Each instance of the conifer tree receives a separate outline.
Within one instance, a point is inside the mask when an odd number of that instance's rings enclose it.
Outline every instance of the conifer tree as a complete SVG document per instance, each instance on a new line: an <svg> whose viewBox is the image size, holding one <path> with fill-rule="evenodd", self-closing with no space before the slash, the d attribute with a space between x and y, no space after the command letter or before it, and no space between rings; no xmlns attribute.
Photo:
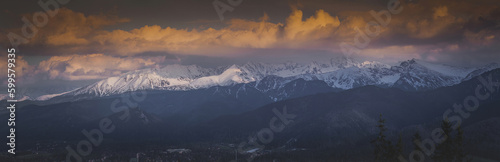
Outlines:
<svg viewBox="0 0 500 162"><path fill-rule="evenodd" d="M385 126L385 119L383 119L382 114L380 114L378 123L377 127L379 128L379 133L376 139L372 141L375 147L374 153L375 157L374 161L380 161L384 162L393 161L397 161L397 158L399 155L397 147L393 146L391 141L387 140L386 137L385 132L387 129ZM401 145L401 153L402 151L402 143L401 138L398 143L398 145Z"/></svg>
<svg viewBox="0 0 500 162"><path fill-rule="evenodd" d="M417 132L419 131L417 131L412 138L412 142L414 145L414 150L422 152L422 149L418 146L417 142L418 143L422 141L422 139L419 133ZM420 159L415 159L418 160L422 160Z"/></svg>
<svg viewBox="0 0 500 162"><path fill-rule="evenodd" d="M378 124L377 126L379 130L379 133L376 139L372 141L375 147L374 152L374 156L375 156L374 160L377 161L383 161L384 159L384 150L386 142L385 136L384 132L386 131L385 125L385 121L382 117L382 114L380 114Z"/></svg>
<svg viewBox="0 0 500 162"><path fill-rule="evenodd" d="M443 131L443 136L446 138L440 143L436 146L435 156L434 154L433 159L436 161L453 161L456 153L455 152L455 142L452 136L452 127L449 121L447 119L442 121L441 128Z"/></svg>

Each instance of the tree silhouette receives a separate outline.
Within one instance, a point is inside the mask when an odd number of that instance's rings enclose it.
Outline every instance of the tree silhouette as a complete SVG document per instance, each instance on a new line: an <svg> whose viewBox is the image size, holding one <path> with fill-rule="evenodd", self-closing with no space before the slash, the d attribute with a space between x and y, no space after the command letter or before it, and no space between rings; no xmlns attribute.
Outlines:
<svg viewBox="0 0 500 162"><path fill-rule="evenodd" d="M441 125L441 128L443 131L444 140L436 146L435 156L434 154L433 158L436 161L453 161L454 157L454 142L451 135L452 131L451 125L449 121L446 119L445 121L444 119Z"/></svg>
<svg viewBox="0 0 500 162"><path fill-rule="evenodd" d="M403 153L403 146L402 137L400 133L398 140L398 141L395 148L394 153L393 159L394 158L396 158Z"/></svg>
<svg viewBox="0 0 500 162"><path fill-rule="evenodd" d="M414 150L417 151L423 152L422 151L422 150L418 145L417 143L420 143L422 140L422 138L418 132L419 131L415 132L415 133L412 138L412 142L414 146ZM414 160L419 160L419 161L423 159L416 159ZM420 158L419 156L418 158Z"/></svg>
<svg viewBox="0 0 500 162"><path fill-rule="evenodd" d="M464 151L463 140L463 133L464 133L460 126L457 128L457 132L455 134L449 121L446 119L447 120L443 120L441 127L443 131L446 138L443 142L437 145L436 148L435 154L432 158L436 161L468 161L470 160L465 157L467 156ZM452 135L456 134L455 137Z"/></svg>
<svg viewBox="0 0 500 162"><path fill-rule="evenodd" d="M385 131L387 131L387 129L385 126L385 119L383 119L382 114L380 114L378 124L377 126L379 130L379 133L376 139L371 142L374 144L375 149L374 150L374 156L375 156L374 160L377 161L387 162L398 161L397 157L402 153L402 145L401 135L398 142L396 146L393 146L391 141L387 140L386 138Z"/></svg>

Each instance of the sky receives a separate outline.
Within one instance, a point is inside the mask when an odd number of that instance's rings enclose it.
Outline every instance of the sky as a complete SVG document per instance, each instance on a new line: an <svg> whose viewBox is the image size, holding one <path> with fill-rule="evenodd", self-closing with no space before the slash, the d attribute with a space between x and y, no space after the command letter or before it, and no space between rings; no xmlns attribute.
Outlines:
<svg viewBox="0 0 500 162"><path fill-rule="evenodd" d="M333 58L337 56L347 56L359 59L378 61L391 64L414 58L426 61L461 66L478 66L500 61L500 1L496 0L319 0L188 0L179 1L159 0L88 0L84 1L68 0L26 0L22 1L3 1L0 8L0 43L3 49L0 53L3 58L7 55L7 48L16 47L17 53L17 74L19 79L27 83L73 81L92 81L122 74L133 70L158 67L168 64L195 64L203 66L218 66L244 63L248 61L280 62L293 61L298 62ZM6 67L6 62L0 62L0 66ZM2 71L0 75L5 76L6 72Z"/></svg>

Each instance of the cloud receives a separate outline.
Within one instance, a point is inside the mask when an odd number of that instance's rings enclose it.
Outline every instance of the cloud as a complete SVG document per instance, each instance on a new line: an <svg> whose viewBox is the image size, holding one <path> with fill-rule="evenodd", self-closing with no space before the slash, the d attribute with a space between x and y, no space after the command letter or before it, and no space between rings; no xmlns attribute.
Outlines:
<svg viewBox="0 0 500 162"><path fill-rule="evenodd" d="M28 47L41 51L49 55L63 55L78 53L101 53L108 55L121 57L130 56L136 56L146 53L160 53L230 57L243 55L264 49L277 49L322 50L340 53L339 44L343 42L352 43L359 32L355 29L364 30L368 21L376 21L369 12L372 8L377 11L386 7L386 3L376 3L375 7L363 2L351 7L349 2L340 2L344 9L330 5L317 5L325 3L316 3L313 14L306 16L305 11L294 7L291 12L285 19L272 21L266 13L259 20L237 19L228 20L222 28L176 28L167 26L147 25L130 30L112 29L113 25L129 22L128 18L122 18L112 14L88 15L63 8L57 16L48 23L30 43ZM438 54L449 55L457 51L476 51L480 48L498 45L500 14L500 10L492 0L469 1L459 1L445 0L441 1L422 0L413 2L400 1L403 5L403 12L391 16L391 22L380 30L380 34L372 38L362 55L378 58L400 55L405 56L400 50L407 50L409 46L416 50L411 56L416 55ZM307 2L297 6L305 9L314 2ZM42 55L34 50L26 53ZM54 72L53 76L60 76L61 72ZM340 10L334 12L329 7ZM79 70L74 74L81 74ZM88 71L83 73L93 73Z"/></svg>
<svg viewBox="0 0 500 162"><path fill-rule="evenodd" d="M35 69L36 68L32 66L28 64L28 63L23 56L21 56L17 55L15 59L15 67L11 69L15 70L15 75L14 79L16 79L16 83L18 82L22 82L26 79L25 78L33 75ZM7 77L8 69L7 71L8 66L7 57L7 52L1 52L1 54L0 59L5 61L0 61L0 67L2 67L2 70L0 70L0 79L2 80L1 84L6 84L7 82Z"/></svg>
<svg viewBox="0 0 500 162"><path fill-rule="evenodd" d="M475 32L469 31L465 31L464 35L466 40L467 41L473 45L478 46L482 46L489 45L493 43L500 33L499 31L495 32L487 30L481 30L483 31Z"/></svg>
<svg viewBox="0 0 500 162"><path fill-rule="evenodd" d="M116 57L99 54L90 54L88 55L80 55L58 56L54 56L39 63L36 73L40 74L44 74L50 79L79 80L100 79L119 75L126 72L139 69L155 67L164 62L165 60L165 56L145 57L137 58L139 57Z"/></svg>
<svg viewBox="0 0 500 162"><path fill-rule="evenodd" d="M296 9L288 18L286 24L268 22L269 17L265 15L258 21L254 21L239 19L234 19L228 22L228 26L221 29L215 29L211 28L204 30L199 30L177 29L168 27L164 28L156 25L150 26L146 26L128 31L120 30L116 30L109 32L104 32L93 37L95 42L105 51L122 55L132 55L149 51L164 51L172 53L188 54L215 55L221 55L236 54L241 52L245 49L260 49L265 48L288 47L301 48L309 41L314 41L333 37L335 32L339 29L340 23L339 19L330 15L322 10L317 11L315 15L310 17L304 21L302 11Z"/></svg>
<svg viewBox="0 0 500 162"><path fill-rule="evenodd" d="M86 45L90 43L89 39L92 35L100 33L101 28L105 26L113 25L119 23L129 22L131 20L124 18L118 18L117 16L104 14L96 15L89 15L87 16L82 13L76 12L66 8L61 8L58 12L55 17L51 18L49 23L38 32L37 36L34 41L41 41L48 45L60 46L71 45Z"/></svg>
<svg viewBox="0 0 500 162"><path fill-rule="evenodd" d="M323 10L318 10L314 16L310 17L303 21L303 12L299 10L294 10L291 15L287 18L285 30L285 38L290 41L311 40L315 40L330 37L336 28L340 26L340 21L338 17L334 17L327 13Z"/></svg>
<svg viewBox="0 0 500 162"><path fill-rule="evenodd" d="M92 44L92 37L104 31L102 27L109 26L121 23L129 22L130 20L126 18L120 18L112 14L108 14L88 15L65 8L60 8L55 16L48 19L46 25L39 27L34 26L37 32L28 29L28 33L36 33L32 38L26 38L23 34L21 28L0 30L4 34L6 35L11 32L16 34L28 40L27 45L22 48L40 48L36 45L46 46L47 49L54 48L78 47L78 50L82 48L81 46ZM11 41L6 37L1 37L0 42L8 47ZM21 17L31 21L34 14L22 14Z"/></svg>
<svg viewBox="0 0 500 162"><path fill-rule="evenodd" d="M146 52L157 51L182 54L215 55L222 55L237 54L249 49L278 48L295 48L308 47L318 41L335 38L340 40L340 36L353 32L338 30L353 30L349 27L341 27L341 22L337 16L332 16L323 10L319 10L312 16L305 19L301 10L294 10L286 20L285 24L268 22L270 18L266 14L258 21L239 19L233 19L228 22L227 26L220 29L209 28L204 30L190 29L178 29L170 27L163 27L156 25L149 25L127 31L118 29L110 31L105 30L101 27L130 21L126 19L103 14L99 15L87 15L63 8L36 36L30 42L30 46L41 48L57 54L89 52L106 53L123 56L130 56ZM347 19L345 23L351 23L351 19Z"/></svg>

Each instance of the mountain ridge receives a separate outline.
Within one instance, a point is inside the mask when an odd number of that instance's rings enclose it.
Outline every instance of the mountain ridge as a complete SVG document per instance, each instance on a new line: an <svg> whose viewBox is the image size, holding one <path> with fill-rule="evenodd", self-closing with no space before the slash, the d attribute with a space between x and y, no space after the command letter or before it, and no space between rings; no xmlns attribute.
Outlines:
<svg viewBox="0 0 500 162"><path fill-rule="evenodd" d="M231 86L239 84L247 84L255 82L254 86L263 92L282 87L287 83L299 79L310 81L318 80L323 81L332 88L345 90L368 85L372 85L384 87L393 87L409 91L416 91L429 90L441 87L454 85L492 69L500 68L500 64L492 64L475 68L465 68L431 63L414 59L401 62L399 65L391 66L387 64L371 61L356 62L348 58L342 57L321 63L313 61L309 64L301 64L290 62L279 64L271 64L255 62L249 62L243 65L234 65L226 67L212 68L205 68L194 65L168 65L162 68L155 68L132 71L122 75L105 79L73 91L59 94L46 95L39 100L48 100L60 96L72 96L85 95L93 97L102 97L140 90L153 90L186 91L221 86ZM265 80L275 76L273 86L262 89L261 82Z"/></svg>

